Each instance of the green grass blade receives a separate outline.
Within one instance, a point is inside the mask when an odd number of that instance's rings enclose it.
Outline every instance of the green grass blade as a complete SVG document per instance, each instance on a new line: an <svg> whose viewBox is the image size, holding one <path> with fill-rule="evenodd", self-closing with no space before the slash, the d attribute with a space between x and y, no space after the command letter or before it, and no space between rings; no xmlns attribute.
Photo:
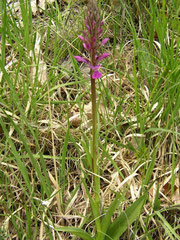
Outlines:
<svg viewBox="0 0 180 240"><path fill-rule="evenodd" d="M24 39L28 52L30 51L30 34L32 30L31 27L32 29L32 20L31 5L29 1L27 0L20 0L20 4L22 17L24 29Z"/></svg>
<svg viewBox="0 0 180 240"><path fill-rule="evenodd" d="M161 223L165 230L168 236L173 240L180 240L180 236L178 236L178 235L172 227L162 215L160 212L156 212L156 213L161 220L162 221ZM173 234L174 236L174 237L172 236Z"/></svg>
<svg viewBox="0 0 180 240"><path fill-rule="evenodd" d="M48 182L46 180L42 173L42 172L41 168L36 160L33 155L31 151L29 146L28 146L26 137L22 135L21 131L20 130L16 124L12 121L11 122L13 126L17 132L29 156L37 174L38 178L39 179L41 183L43 188L47 195L48 197L50 194L50 186L47 185Z"/></svg>
<svg viewBox="0 0 180 240"><path fill-rule="evenodd" d="M155 164L156 160L157 147L156 147L153 152L152 155L152 159L150 163L147 168L147 170L144 181L143 180L143 185L148 185L149 182L151 178Z"/></svg>
<svg viewBox="0 0 180 240"><path fill-rule="evenodd" d="M60 177L60 185L65 186L65 180L66 178L64 173L65 173L66 156L67 154L68 148L69 134L70 130L69 121L68 122L68 126L67 131L65 137L63 149L62 154L61 170Z"/></svg>
<svg viewBox="0 0 180 240"><path fill-rule="evenodd" d="M2 1L0 5L1 5L0 8L0 15L3 15L1 16L0 17L1 19L2 17L2 26L1 24L2 28L1 33L2 38L1 45L1 58L4 65L5 65L5 51L6 47L5 49L6 39L6 30L8 22L7 14L6 5L6 0L4 1Z"/></svg>
<svg viewBox="0 0 180 240"><path fill-rule="evenodd" d="M42 171L37 161L34 157L32 152L31 152L30 148L27 143L28 141L26 137L21 133L21 131L11 118L9 117L11 124L19 135L19 137L23 143L23 144L34 167L38 177L42 185L44 190L48 197L50 194L50 188L51 188L48 181L49 181L49 179L45 178L42 173ZM12 149L12 151L18 164L19 164L19 168L22 173L23 177L27 178L26 179L26 182L29 190L31 190L31 186L29 178L27 176L29 175L25 171L24 163L22 163L20 157L19 159L19 154L18 154L13 142L11 142L13 141L9 138L8 133L2 120L3 119L0 119L0 123L3 129L7 139ZM30 188L29 186L30 184Z"/></svg>
<svg viewBox="0 0 180 240"><path fill-rule="evenodd" d="M141 212L142 208L144 204L145 198L146 200L146 195L144 195L134 202L131 206L127 208L125 212L122 212L118 218L112 223L107 232L107 235L111 237L114 240L118 240L121 235L128 229L130 225L134 222ZM105 237L105 240L109 240L110 239L109 237Z"/></svg>
<svg viewBox="0 0 180 240"><path fill-rule="evenodd" d="M28 172L26 168L24 163L22 162L20 157L17 151L13 142L10 138L7 130L4 123L3 122L2 118L0 118L0 125L1 125L7 140L9 143L11 147L12 152L17 162L18 167L23 177L27 187L30 193L31 193L32 189L30 181L28 174Z"/></svg>

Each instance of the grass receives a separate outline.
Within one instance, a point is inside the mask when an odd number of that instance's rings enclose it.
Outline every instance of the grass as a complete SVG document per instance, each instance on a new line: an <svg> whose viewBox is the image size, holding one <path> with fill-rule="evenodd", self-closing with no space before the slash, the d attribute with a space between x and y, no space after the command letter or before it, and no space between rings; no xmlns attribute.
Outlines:
<svg viewBox="0 0 180 240"><path fill-rule="evenodd" d="M91 167L91 105L89 70L83 65L78 65L73 56L83 52L82 43L77 37L83 29L85 3L74 1L64 4L57 1L34 13L28 0L18 0L19 5L8 4L6 0L0 3L1 38L0 83L0 239L82 239L83 234L94 235L96 231L96 220L90 207L93 191ZM104 35L110 39L105 51L112 54L103 64L103 78L96 82L98 113L98 151L101 209L103 229L107 228L107 234L114 239L180 239L179 158L180 96L180 39L179 16L180 10L178 0L163 1L128 1L99 1L104 21ZM128 215L133 203L147 193L146 201L136 220L127 225L124 212ZM115 223L106 226L108 219L118 221L118 215L124 220L118 223L121 227L121 237L115 238ZM74 230L71 226L79 228L80 238L71 235ZM65 231L68 225L71 233Z"/></svg>

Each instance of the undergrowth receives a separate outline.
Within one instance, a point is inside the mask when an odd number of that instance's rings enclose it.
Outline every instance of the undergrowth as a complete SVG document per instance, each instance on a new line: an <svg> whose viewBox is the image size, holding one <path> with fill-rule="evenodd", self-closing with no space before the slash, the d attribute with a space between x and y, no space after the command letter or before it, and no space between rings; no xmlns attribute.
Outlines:
<svg viewBox="0 0 180 240"><path fill-rule="evenodd" d="M6 1L0 2L0 42L1 46L0 73L0 233L0 239L80 239L59 228L63 227L77 227L93 237L96 233L95 219L91 207L91 197L93 197L93 175L91 171L91 104L89 70L85 64L77 64L73 56L85 54L81 41L77 36L83 32L86 6L86 1L55 1L46 4L44 9L41 4L35 9L28 0ZM98 5L101 10L103 21L103 34L110 39L104 48L110 55L102 64L103 78L96 80L98 115L98 159L100 187L100 220L109 213L113 222L140 198L146 196L142 207L137 215L136 220L129 224L124 220L119 227L126 223L126 230L119 239L179 239L180 230L179 157L180 97L180 30L179 19L180 9L178 0L160 1L120 1L99 1ZM112 212L108 212L112 203L117 198L120 205ZM113 227L110 223L108 234L113 234ZM112 239L110 235L104 239Z"/></svg>

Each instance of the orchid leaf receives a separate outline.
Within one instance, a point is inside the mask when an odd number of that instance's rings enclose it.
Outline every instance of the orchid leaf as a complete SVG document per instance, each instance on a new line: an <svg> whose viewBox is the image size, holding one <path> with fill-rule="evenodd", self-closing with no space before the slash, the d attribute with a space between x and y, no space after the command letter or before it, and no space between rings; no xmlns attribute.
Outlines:
<svg viewBox="0 0 180 240"><path fill-rule="evenodd" d="M104 239L106 235L107 230L111 223L111 218L115 211L119 205L122 199L122 198L119 193L118 193L115 198L114 200L109 207L105 215L102 220L102 229L100 234L99 232L96 239L100 240L104 240ZM110 237L109 239L111 239Z"/></svg>
<svg viewBox="0 0 180 240"><path fill-rule="evenodd" d="M106 236L104 239L105 240L113 239L114 240L118 240L121 235L125 232L136 219L139 215L140 214L146 198L146 195L144 195L137 200L130 206L126 209L126 211L121 213L119 217L115 219L115 220L110 226L107 231Z"/></svg>
<svg viewBox="0 0 180 240"><path fill-rule="evenodd" d="M91 208L95 219L97 220L95 220L97 231L99 230L97 229L101 229L101 225L99 216L99 212L98 205L93 199L91 196L87 186L83 178L82 177L82 181L84 186L90 202Z"/></svg>
<svg viewBox="0 0 180 240"><path fill-rule="evenodd" d="M90 240L94 239L93 237L83 230L79 228L73 227L59 226L60 227L55 227L55 230L58 231L72 233L72 234L81 238L84 240Z"/></svg>

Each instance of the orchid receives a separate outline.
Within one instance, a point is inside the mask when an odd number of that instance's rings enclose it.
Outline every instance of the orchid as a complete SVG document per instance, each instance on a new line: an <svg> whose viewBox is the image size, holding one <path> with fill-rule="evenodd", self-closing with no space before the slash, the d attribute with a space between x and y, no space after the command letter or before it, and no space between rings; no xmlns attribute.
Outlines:
<svg viewBox="0 0 180 240"><path fill-rule="evenodd" d="M95 10L94 12L90 10L87 12L87 16L85 19L85 25L87 30L85 31L84 29L83 34L84 35L78 35L79 39L83 42L83 46L85 49L90 55L90 59L85 57L78 56L74 56L75 59L79 62L83 62L89 65L89 66L92 71L92 78L94 79L98 79L102 77L102 73L98 71L101 66L98 62L106 58L111 54L107 53L103 53L102 55L96 55L96 53L99 47L105 45L109 39L110 38L106 38L101 41L100 38L101 32L102 34L102 29L103 21L100 20L100 14Z"/></svg>
<svg viewBox="0 0 180 240"><path fill-rule="evenodd" d="M94 191L94 204L92 208L96 207L96 211L94 213L94 218L98 220L96 220L97 232L101 232L100 220L99 215L100 217L100 180L98 176L99 172L98 159L97 153L98 145L97 119L97 115L96 92L96 84L95 80L101 78L103 74L99 70L101 66L99 62L108 57L111 54L107 53L99 54L98 49L106 44L109 39L107 38L101 39L103 21L101 20L98 8L95 0L89 0L89 5L85 21L86 30L84 30L82 34L77 37L82 41L84 49L88 52L89 56L88 57L76 56L73 57L79 62L82 62L88 65L90 69L91 89L92 113L92 158L91 165L93 174L94 173L93 177Z"/></svg>

